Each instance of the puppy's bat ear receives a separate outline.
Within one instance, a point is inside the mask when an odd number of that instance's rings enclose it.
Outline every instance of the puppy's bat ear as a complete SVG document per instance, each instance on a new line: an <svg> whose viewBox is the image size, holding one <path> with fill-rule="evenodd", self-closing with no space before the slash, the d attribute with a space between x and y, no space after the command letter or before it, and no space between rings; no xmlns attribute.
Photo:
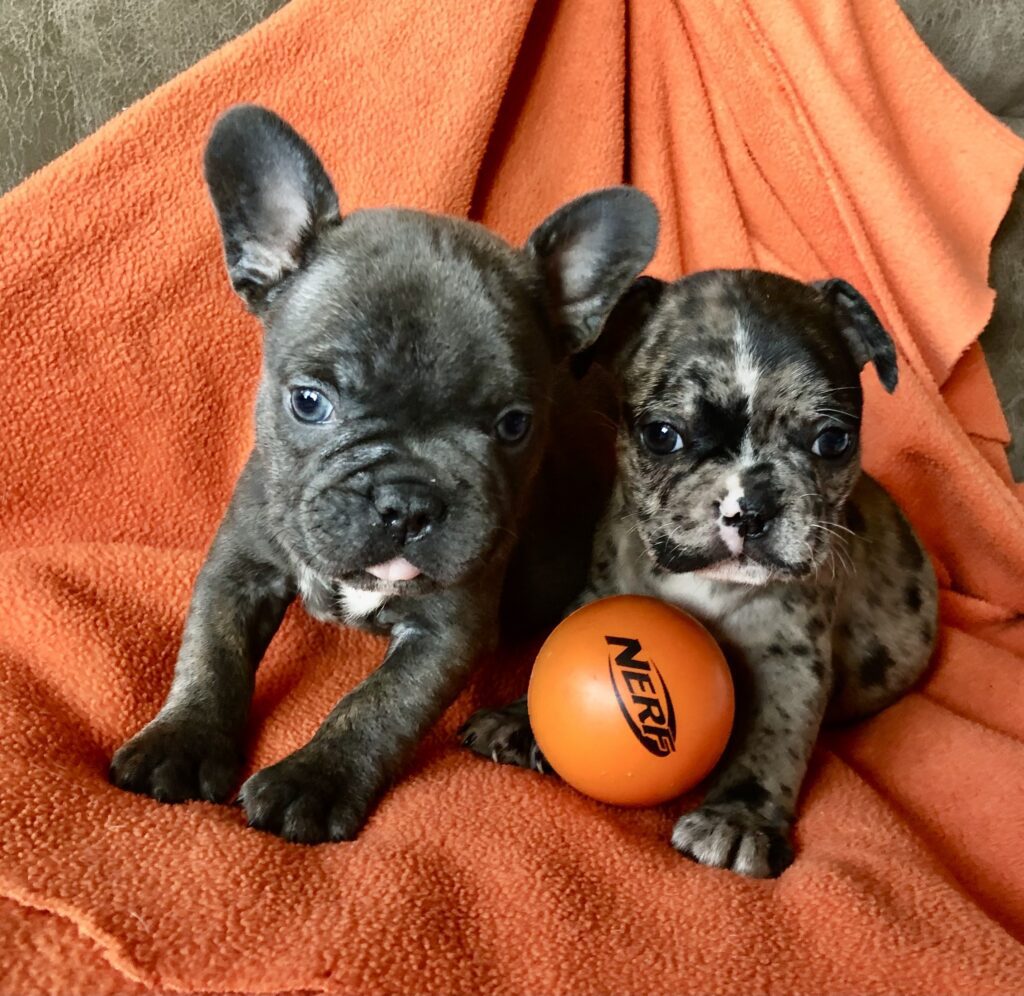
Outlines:
<svg viewBox="0 0 1024 996"><path fill-rule="evenodd" d="M541 265L551 319L561 338L560 348L569 353L576 353L596 342L614 305L652 258L657 244L659 221L656 207L648 196L637 189L623 186L592 192L565 205L541 223L528 239L526 249Z"/></svg>
<svg viewBox="0 0 1024 996"><path fill-rule="evenodd" d="M888 393L892 393L897 385L898 379L897 359L893 341L868 302L853 286L839 278L828 279L811 284L820 291L835 317L837 327L859 368L863 368L869 362L873 363L880 381Z"/></svg>
<svg viewBox="0 0 1024 996"><path fill-rule="evenodd" d="M281 117L257 105L237 105L223 114L214 125L204 154L204 173L221 228L228 271L233 287L252 311L259 313L272 299L288 276L300 268L310 245L322 229L340 222L338 199L323 165L309 146Z"/></svg>
<svg viewBox="0 0 1024 996"><path fill-rule="evenodd" d="M636 280L614 306L599 338L592 346L572 357L571 368L577 377L582 377L594 362L613 370L630 348L639 341L639 334L656 308L666 286L665 282L650 276L642 276Z"/></svg>

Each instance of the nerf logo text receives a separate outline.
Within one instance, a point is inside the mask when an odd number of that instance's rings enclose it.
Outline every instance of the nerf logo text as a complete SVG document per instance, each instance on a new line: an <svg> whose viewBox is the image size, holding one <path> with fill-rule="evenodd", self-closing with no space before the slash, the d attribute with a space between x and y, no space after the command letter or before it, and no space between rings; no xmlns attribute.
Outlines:
<svg viewBox="0 0 1024 996"><path fill-rule="evenodd" d="M622 713L632 732L648 751L660 758L675 751L676 718L669 690L654 662L641 659L642 648L638 639L606 635L605 640L610 649L609 658L609 676Z"/></svg>

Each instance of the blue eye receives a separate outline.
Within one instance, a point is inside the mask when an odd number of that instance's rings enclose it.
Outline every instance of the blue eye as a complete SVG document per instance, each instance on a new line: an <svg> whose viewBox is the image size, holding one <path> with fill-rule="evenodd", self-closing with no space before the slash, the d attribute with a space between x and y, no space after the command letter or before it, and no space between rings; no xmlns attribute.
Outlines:
<svg viewBox="0 0 1024 996"><path fill-rule="evenodd" d="M531 429L532 419L530 413L520 410L513 409L508 411L501 416L495 426L495 433L500 441L509 445L517 443L523 440Z"/></svg>
<svg viewBox="0 0 1024 996"><path fill-rule="evenodd" d="M826 428L816 437L812 445L812 453L824 459L838 459L849 451L853 442L853 435L848 431L836 428Z"/></svg>
<svg viewBox="0 0 1024 996"><path fill-rule="evenodd" d="M291 390L290 402L292 411L296 418L302 422L314 424L326 422L333 413L333 407L321 391L310 388L295 388Z"/></svg>
<svg viewBox="0 0 1024 996"><path fill-rule="evenodd" d="M658 456L666 456L683 449L683 440L679 432L668 423L655 421L647 423L641 427L640 434L642 442L649 452Z"/></svg>

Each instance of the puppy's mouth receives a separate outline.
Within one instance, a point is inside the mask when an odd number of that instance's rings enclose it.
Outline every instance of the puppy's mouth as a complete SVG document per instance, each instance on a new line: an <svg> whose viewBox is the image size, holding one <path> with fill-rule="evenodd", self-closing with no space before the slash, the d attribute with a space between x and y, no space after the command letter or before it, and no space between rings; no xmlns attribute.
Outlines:
<svg viewBox="0 0 1024 996"><path fill-rule="evenodd" d="M724 545L698 551L686 550L663 536L655 539L649 548L656 564L663 570L674 574L691 573L713 580L730 581L753 585L762 585L775 580L796 580L813 573L812 565L787 563L762 550L744 549L734 552Z"/></svg>
<svg viewBox="0 0 1024 996"><path fill-rule="evenodd" d="M421 570L404 557L397 557L385 562L367 567L366 572L378 580L391 583L398 582L409 582L421 576Z"/></svg>
<svg viewBox="0 0 1024 996"><path fill-rule="evenodd" d="M692 572L712 580L726 581L754 586L763 585L780 576L780 571L770 565L741 554L714 562Z"/></svg>

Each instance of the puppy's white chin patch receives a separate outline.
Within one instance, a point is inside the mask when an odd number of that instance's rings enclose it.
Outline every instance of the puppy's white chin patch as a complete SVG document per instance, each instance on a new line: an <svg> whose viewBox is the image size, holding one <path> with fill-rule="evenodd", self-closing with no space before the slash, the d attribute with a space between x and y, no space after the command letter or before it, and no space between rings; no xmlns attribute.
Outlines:
<svg viewBox="0 0 1024 996"><path fill-rule="evenodd" d="M384 563L367 567L366 571L374 577L384 581L406 581L413 580L421 574L421 570L404 558L398 557Z"/></svg>

